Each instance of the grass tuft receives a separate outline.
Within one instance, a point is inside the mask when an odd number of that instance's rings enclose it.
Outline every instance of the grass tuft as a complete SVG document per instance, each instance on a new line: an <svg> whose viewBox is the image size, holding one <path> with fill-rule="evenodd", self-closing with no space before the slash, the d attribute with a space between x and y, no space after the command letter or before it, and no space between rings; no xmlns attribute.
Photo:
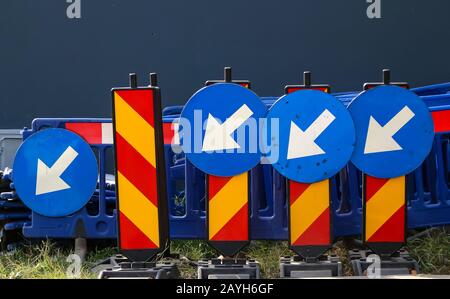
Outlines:
<svg viewBox="0 0 450 299"><path fill-rule="evenodd" d="M422 273L433 274L450 274L450 236L445 229L436 229L429 231L425 236L413 240L409 242L407 247L410 254L418 263Z"/></svg>
<svg viewBox="0 0 450 299"><path fill-rule="evenodd" d="M73 252L67 249L62 249L58 247L53 243L49 241L42 241L41 243L33 245L24 245L11 252L2 252L0 255L0 278L13 278L20 279L35 278L39 279L50 278L68 278L67 271L72 262L71 260L67 261L68 256ZM94 262L107 257L113 254L115 250L111 248L98 250L91 250L87 257L86 262L81 265L79 278L96 278L97 274L89 271Z"/></svg>
<svg viewBox="0 0 450 299"><path fill-rule="evenodd" d="M249 247L245 251L248 258L254 259L260 263L261 269L261 278L276 278L280 276L280 270L279 261L281 257L286 256L292 255L292 253L288 247L288 241L252 241Z"/></svg>

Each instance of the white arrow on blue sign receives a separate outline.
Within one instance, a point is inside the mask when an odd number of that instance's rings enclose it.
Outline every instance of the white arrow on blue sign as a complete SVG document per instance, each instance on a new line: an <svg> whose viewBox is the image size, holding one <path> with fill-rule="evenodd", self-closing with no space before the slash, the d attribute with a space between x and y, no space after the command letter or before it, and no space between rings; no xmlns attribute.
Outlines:
<svg viewBox="0 0 450 299"><path fill-rule="evenodd" d="M295 181L305 183L311 183L327 179L334 175L346 165L352 155L355 139L355 131L351 117L344 105L331 95L320 91L312 90L300 90L282 97L272 106L267 115L267 121L263 131L268 134L264 143L267 147L266 152L266 158L283 176ZM279 129L274 130L274 126L278 123Z"/></svg>
<svg viewBox="0 0 450 299"><path fill-rule="evenodd" d="M40 131L27 138L19 148L16 154L13 166L13 179L15 188L21 200L32 210L42 215L52 217L66 216L75 212L84 207L91 197L96 187L98 175L97 161L91 148L81 137L67 130L53 128Z"/></svg>
<svg viewBox="0 0 450 299"><path fill-rule="evenodd" d="M182 111L179 122L179 134L181 146L186 156L197 168L206 173L218 176L233 176L248 171L259 163L261 158L261 152L258 139L259 122L266 114L266 107L254 92L242 86L232 83L218 83L203 88L196 92L189 100Z"/></svg>
<svg viewBox="0 0 450 299"><path fill-rule="evenodd" d="M420 166L431 150L434 136L434 129L431 115L425 103L414 93L406 89L395 86L380 86L361 93L351 102L348 108L354 121L356 132L356 143L354 153L351 160L355 166L368 175L381 178L392 178L408 174Z"/></svg>
<svg viewBox="0 0 450 299"><path fill-rule="evenodd" d="M335 120L335 116L326 108L313 122L305 131L301 130L292 120L291 123L289 138L287 158L288 160L293 159L306 157L311 156L324 154L326 153L315 141L328 127Z"/></svg>
<svg viewBox="0 0 450 299"><path fill-rule="evenodd" d="M208 116L205 133L202 146L202 151L206 152L209 151L215 151L226 150L230 149L241 148L241 147L235 140L231 135L243 124L250 118L253 114L252 110L244 103L242 106L221 124L217 121L215 117L210 114Z"/></svg>

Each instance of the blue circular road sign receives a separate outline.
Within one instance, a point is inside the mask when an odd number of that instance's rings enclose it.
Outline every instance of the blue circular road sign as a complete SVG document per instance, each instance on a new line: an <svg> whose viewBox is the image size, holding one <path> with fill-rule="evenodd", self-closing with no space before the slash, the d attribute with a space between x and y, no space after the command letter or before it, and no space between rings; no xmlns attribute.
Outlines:
<svg viewBox="0 0 450 299"><path fill-rule="evenodd" d="M265 155L268 161L283 175L292 180L304 183L311 183L330 178L346 165L352 155L355 139L355 129L350 115L345 107L339 100L324 92L313 90L300 90L282 97L272 106L267 115L267 121L264 129L266 150Z"/></svg>
<svg viewBox="0 0 450 299"><path fill-rule="evenodd" d="M425 103L414 93L406 89L395 86L380 86L361 93L351 102L348 108L354 121L356 133L356 143L354 152L351 160L355 166L368 175L381 178L392 178L408 174L417 168L429 154L432 146L434 135L434 128L431 115Z"/></svg>
<svg viewBox="0 0 450 299"><path fill-rule="evenodd" d="M266 107L255 93L248 89L233 83L218 83L203 88L196 92L189 100L182 111L179 123L180 141L181 146L187 157L196 167L208 174L219 176L233 176L248 171L260 162L261 154L258 137L260 119L266 116Z"/></svg>
<svg viewBox="0 0 450 299"><path fill-rule="evenodd" d="M51 128L40 131L27 138L17 150L13 166L13 179L15 188L20 198L31 210L42 215L52 217L66 216L75 212L84 207L91 197L96 187L98 174L97 161L93 152L88 144L79 136L67 130Z"/></svg>

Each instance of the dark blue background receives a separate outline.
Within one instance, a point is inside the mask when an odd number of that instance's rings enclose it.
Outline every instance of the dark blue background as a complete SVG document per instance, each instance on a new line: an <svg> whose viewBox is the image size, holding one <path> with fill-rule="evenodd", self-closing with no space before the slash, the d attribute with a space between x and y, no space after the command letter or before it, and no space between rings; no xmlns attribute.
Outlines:
<svg viewBox="0 0 450 299"><path fill-rule="evenodd" d="M313 80L331 84L334 91L361 89L362 82L379 80L381 67L390 67L393 71L393 79L409 81L413 86L450 81L450 17L450 0L382 0L382 19L370 20L366 15L366 0L253 0L159 0L82 0L82 19L70 19L66 17L66 0L10 0L0 2L0 129L27 126L34 117L111 117L110 88L126 85L128 72L136 72L140 76L139 83L148 84L147 72L158 71L164 105L183 103L208 79L221 79L224 66L233 65L235 78L250 79L257 94L264 96L283 94L283 85L297 82L305 69L313 70Z"/></svg>

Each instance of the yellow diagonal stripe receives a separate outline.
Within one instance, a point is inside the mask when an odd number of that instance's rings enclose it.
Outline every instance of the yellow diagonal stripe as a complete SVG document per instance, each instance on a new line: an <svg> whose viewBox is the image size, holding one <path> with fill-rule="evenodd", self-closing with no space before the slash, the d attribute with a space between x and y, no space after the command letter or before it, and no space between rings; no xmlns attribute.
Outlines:
<svg viewBox="0 0 450 299"><path fill-rule="evenodd" d="M209 217L208 221L209 225L209 239L211 240L225 225L248 201L248 174L246 171L245 173L235 176L229 180L225 186L209 201Z"/></svg>
<svg viewBox="0 0 450 299"><path fill-rule="evenodd" d="M300 195L290 207L290 223L291 227L290 232L290 239L293 244L309 227L329 206L329 196L330 192L329 187L329 179L314 183L313 183Z"/></svg>
<svg viewBox="0 0 450 299"><path fill-rule="evenodd" d="M149 239L159 247L159 231L158 210L151 201L144 196L125 176L118 172L119 196L120 199L119 206L120 211L144 233Z"/></svg>
<svg viewBox="0 0 450 299"><path fill-rule="evenodd" d="M129 105L115 92L115 119L116 131L152 165L156 168L155 157L155 147L154 142L155 138L154 133L154 128L147 122Z"/></svg>
<svg viewBox="0 0 450 299"><path fill-rule="evenodd" d="M405 176L390 179L366 202L366 221L365 238L367 240L401 207L405 204Z"/></svg>

